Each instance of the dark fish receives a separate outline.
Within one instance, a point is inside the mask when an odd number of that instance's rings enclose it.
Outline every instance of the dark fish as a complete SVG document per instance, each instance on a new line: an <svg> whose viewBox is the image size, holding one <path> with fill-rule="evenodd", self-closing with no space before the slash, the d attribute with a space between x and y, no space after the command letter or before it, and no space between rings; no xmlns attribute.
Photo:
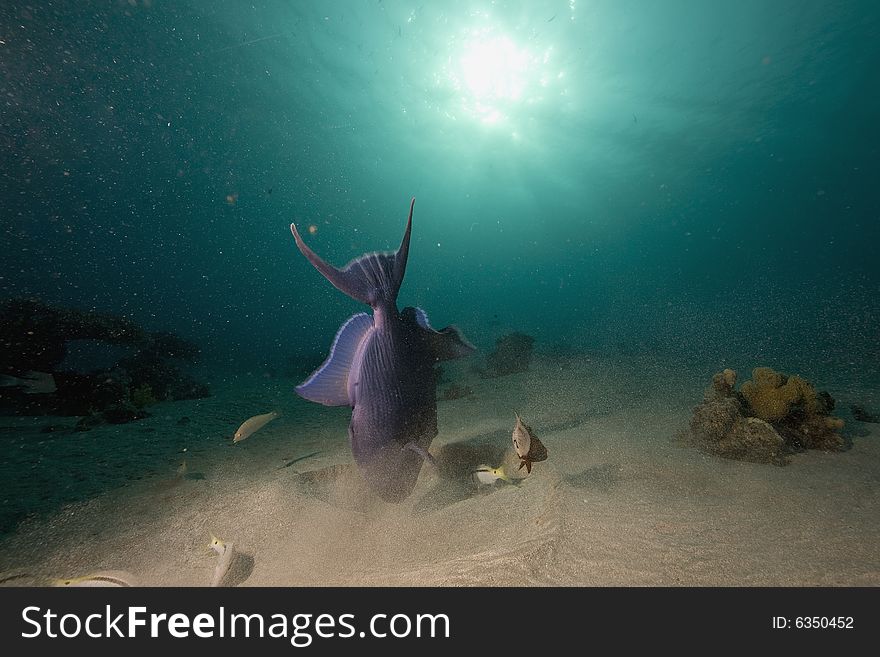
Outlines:
<svg viewBox="0 0 880 657"><path fill-rule="evenodd" d="M336 288L353 298L371 306L374 315L359 313L348 319L337 332L328 359L295 391L306 399L329 406L349 405L352 409L349 436L354 459L370 487L383 499L390 502L400 502L412 492L424 460L432 462L428 449L437 432L436 381L433 370L436 361L464 357L476 350L453 325L438 332L431 327L423 309L408 307L399 312L396 302L406 269L412 225L413 197L403 240L395 253L367 253L340 270L325 262L306 245L292 223L291 230L300 251Z"/></svg>

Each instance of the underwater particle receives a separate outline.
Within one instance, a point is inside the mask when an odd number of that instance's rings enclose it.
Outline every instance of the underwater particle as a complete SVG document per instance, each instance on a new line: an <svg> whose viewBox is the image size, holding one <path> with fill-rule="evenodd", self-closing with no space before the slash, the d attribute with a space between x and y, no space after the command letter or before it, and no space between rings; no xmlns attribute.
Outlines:
<svg viewBox="0 0 880 657"><path fill-rule="evenodd" d="M271 411L273 412L254 416L245 421L234 434L233 442L236 443L244 440L260 429L266 424L280 415L279 411Z"/></svg>
<svg viewBox="0 0 880 657"><path fill-rule="evenodd" d="M316 224L312 224L308 226L308 231L310 235L314 235L318 232L318 228Z"/></svg>
<svg viewBox="0 0 880 657"><path fill-rule="evenodd" d="M238 194L236 193L231 193L226 195L225 200L228 205L233 206L236 204L238 198Z"/></svg>

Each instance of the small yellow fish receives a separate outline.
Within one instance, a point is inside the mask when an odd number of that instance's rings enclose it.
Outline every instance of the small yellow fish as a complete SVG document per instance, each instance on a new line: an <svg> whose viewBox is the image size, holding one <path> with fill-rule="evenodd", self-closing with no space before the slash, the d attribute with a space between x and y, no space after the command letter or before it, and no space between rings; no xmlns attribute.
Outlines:
<svg viewBox="0 0 880 657"><path fill-rule="evenodd" d="M481 465L473 472L474 480L480 484L493 484L499 479L506 482L510 482L510 478L506 475L502 465L497 468L492 468L486 465Z"/></svg>
<svg viewBox="0 0 880 657"><path fill-rule="evenodd" d="M226 549L226 544L224 541L212 534L210 536L210 541L207 547L211 550L215 551L218 555L222 555Z"/></svg>
<svg viewBox="0 0 880 657"><path fill-rule="evenodd" d="M234 434L233 442L236 443L244 440L260 429L266 424L280 415L279 411L274 411L269 413L254 416L245 421Z"/></svg>

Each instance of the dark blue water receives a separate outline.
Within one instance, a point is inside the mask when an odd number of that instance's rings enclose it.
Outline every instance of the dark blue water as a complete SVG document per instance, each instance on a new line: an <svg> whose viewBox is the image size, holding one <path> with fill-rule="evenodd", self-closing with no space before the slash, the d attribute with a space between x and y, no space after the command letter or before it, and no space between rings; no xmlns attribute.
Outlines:
<svg viewBox="0 0 880 657"><path fill-rule="evenodd" d="M436 326L456 321L481 348L511 328L533 333L543 347L691 354L702 362L770 364L786 370L814 362L858 376L878 368L880 197L878 193L880 10L874 1L757 1L723 3L566 0L562 2L179 2L132 0L99 2L5 3L0 11L0 204L4 255L0 264L0 298L30 296L55 304L127 315L151 330L172 330L203 345L207 363L266 368L290 358L321 359L337 326L359 308L320 278L296 251L287 225L296 220L317 252L339 265L368 250L394 248L400 240L410 197L417 197L410 262L401 302L424 306Z"/></svg>

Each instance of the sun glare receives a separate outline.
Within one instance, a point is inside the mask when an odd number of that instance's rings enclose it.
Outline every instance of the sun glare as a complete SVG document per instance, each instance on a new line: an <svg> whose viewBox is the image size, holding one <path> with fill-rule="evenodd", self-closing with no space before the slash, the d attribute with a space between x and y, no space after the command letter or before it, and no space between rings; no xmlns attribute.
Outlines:
<svg viewBox="0 0 880 657"><path fill-rule="evenodd" d="M542 101L547 91L548 81L558 81L561 71L551 71L552 47L539 48L522 46L509 36L490 26L468 29L449 40L449 52L435 81L440 86L450 88L454 93L455 100L452 106L444 108L444 114L454 120L464 116L488 126L509 123L517 112Z"/></svg>

